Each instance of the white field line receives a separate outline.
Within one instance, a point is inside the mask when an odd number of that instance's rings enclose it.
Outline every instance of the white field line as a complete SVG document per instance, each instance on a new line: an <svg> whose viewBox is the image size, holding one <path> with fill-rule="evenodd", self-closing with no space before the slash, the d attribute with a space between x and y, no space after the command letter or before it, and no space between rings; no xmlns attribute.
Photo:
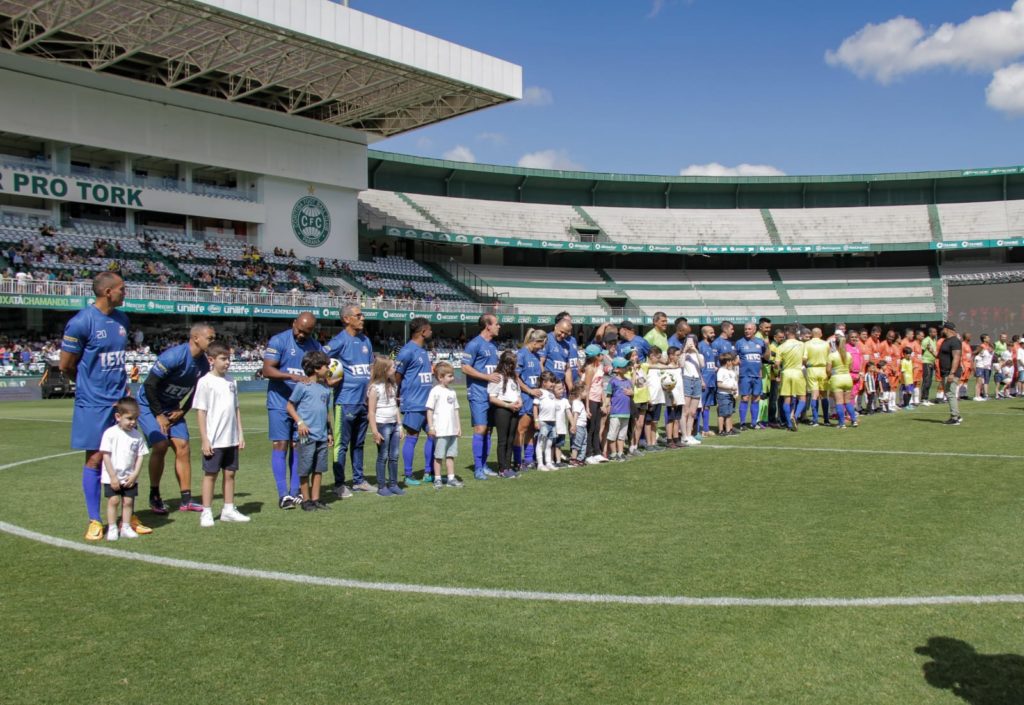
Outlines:
<svg viewBox="0 0 1024 705"><path fill-rule="evenodd" d="M318 586L400 593L511 600L568 603L682 606L693 607L766 607L773 608L812 607L821 608L974 605L1003 604L1024 604L1024 594L909 596L850 598L811 597L807 598L771 598L651 596L508 590L421 585L417 584L366 581L270 571L142 554L75 542L32 531L0 520L0 531L8 534L54 547L88 554L133 561L155 565L239 577ZM72 452L0 465L0 470L80 452Z"/></svg>
<svg viewBox="0 0 1024 705"><path fill-rule="evenodd" d="M804 452L820 452L845 454L850 453L859 454L921 456L934 457L951 457L1014 460L1024 460L1024 455L941 452L888 450L872 449L838 448L833 447L825 448L763 445L725 445L704 443L696 449L708 448L718 450L770 450Z"/></svg>
<svg viewBox="0 0 1024 705"><path fill-rule="evenodd" d="M252 569L122 551L105 547L79 543L38 533L0 521L0 531L51 546L88 554L135 561L155 565L231 576L326 587L444 596L566 603L682 606L693 607L815 607L820 608L1016 604L1024 603L1024 594L911 596L852 598L764 598L657 596L547 592L436 586L385 582L375 582Z"/></svg>

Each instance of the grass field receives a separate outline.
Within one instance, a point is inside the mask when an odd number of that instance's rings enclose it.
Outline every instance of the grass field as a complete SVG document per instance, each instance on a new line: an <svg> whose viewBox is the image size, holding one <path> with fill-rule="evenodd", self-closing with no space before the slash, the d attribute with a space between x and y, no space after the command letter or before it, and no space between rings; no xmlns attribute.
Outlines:
<svg viewBox="0 0 1024 705"><path fill-rule="evenodd" d="M397 592L289 582L117 559L0 533L0 701L4 703L817 703L1024 703L1024 603L880 606L779 606L772 599L1020 595L1024 590L1024 453L1020 443L1024 401L963 403L964 426L945 428L943 406L863 420L860 429L804 428L797 434L763 430L618 464L474 483L469 471L465 489L411 488L405 497L359 496L333 504L332 512L279 511L271 475L262 395L243 396L247 442L238 479L240 507L254 518L251 524L199 529L197 514L139 515L156 529L153 535L109 545L112 550L308 576L417 585L600 595L765 598L762 606L589 603ZM68 451L70 404L56 401L0 405L0 521L84 546L79 454L11 465ZM173 469L164 478L164 497L175 497ZM368 478L377 454L367 445ZM467 439L460 465L469 465Z"/></svg>

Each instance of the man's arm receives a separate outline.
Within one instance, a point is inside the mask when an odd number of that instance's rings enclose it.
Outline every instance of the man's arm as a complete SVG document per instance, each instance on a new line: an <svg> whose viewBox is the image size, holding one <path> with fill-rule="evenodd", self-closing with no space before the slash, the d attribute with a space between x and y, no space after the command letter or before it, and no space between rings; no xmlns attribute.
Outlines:
<svg viewBox="0 0 1024 705"><path fill-rule="evenodd" d="M62 350L60 353L59 364L60 371L72 382L76 381L77 371L78 365L81 355L72 353Z"/></svg>

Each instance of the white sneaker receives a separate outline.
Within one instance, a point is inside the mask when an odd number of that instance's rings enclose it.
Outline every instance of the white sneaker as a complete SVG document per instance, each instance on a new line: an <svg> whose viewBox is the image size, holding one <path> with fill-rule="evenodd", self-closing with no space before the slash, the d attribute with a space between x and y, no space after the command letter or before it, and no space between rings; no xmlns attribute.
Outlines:
<svg viewBox="0 0 1024 705"><path fill-rule="evenodd" d="M107 529L106 540L109 541L117 541L119 537L118 529L116 525L112 525Z"/></svg>
<svg viewBox="0 0 1024 705"><path fill-rule="evenodd" d="M597 455L597 462L600 463L605 463L609 462L609 458L605 456L601 455Z"/></svg>
<svg viewBox="0 0 1024 705"><path fill-rule="evenodd" d="M589 465L594 465L599 464L598 456L594 455L586 458L584 462Z"/></svg>
<svg viewBox="0 0 1024 705"><path fill-rule="evenodd" d="M552 470L552 467L545 464L538 464L538 465L537 469L542 472L548 472Z"/></svg>
<svg viewBox="0 0 1024 705"><path fill-rule="evenodd" d="M120 537L123 538L133 539L138 537L138 533L129 525L122 527L120 531Z"/></svg>
<svg viewBox="0 0 1024 705"><path fill-rule="evenodd" d="M689 446L694 445L701 445L701 441L695 437L691 436L684 439L684 443Z"/></svg>
<svg viewBox="0 0 1024 705"><path fill-rule="evenodd" d="M933 404L931 401L925 400L921 402L922 407L923 406L932 406Z"/></svg>
<svg viewBox="0 0 1024 705"><path fill-rule="evenodd" d="M214 518L211 509L204 508L201 514L200 519L200 526L204 528L212 528L214 525Z"/></svg>
<svg viewBox="0 0 1024 705"><path fill-rule="evenodd" d="M973 396L973 401L977 402L984 401L984 398L979 396L975 396L974 398Z"/></svg>
<svg viewBox="0 0 1024 705"><path fill-rule="evenodd" d="M249 522L251 518L241 513L234 507L229 508L224 508L220 514L220 520L223 522L237 522L242 523Z"/></svg>

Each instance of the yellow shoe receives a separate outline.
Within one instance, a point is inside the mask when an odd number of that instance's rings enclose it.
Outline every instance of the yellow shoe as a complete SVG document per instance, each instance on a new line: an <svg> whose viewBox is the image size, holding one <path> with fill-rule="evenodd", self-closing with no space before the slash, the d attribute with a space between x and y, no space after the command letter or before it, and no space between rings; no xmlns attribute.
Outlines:
<svg viewBox="0 0 1024 705"><path fill-rule="evenodd" d="M132 514L130 521L130 526L138 535L144 535L153 533L153 529L142 524L136 515Z"/></svg>
<svg viewBox="0 0 1024 705"><path fill-rule="evenodd" d="M103 537L103 525L98 521L94 520L90 520L84 539L90 541L100 541Z"/></svg>

